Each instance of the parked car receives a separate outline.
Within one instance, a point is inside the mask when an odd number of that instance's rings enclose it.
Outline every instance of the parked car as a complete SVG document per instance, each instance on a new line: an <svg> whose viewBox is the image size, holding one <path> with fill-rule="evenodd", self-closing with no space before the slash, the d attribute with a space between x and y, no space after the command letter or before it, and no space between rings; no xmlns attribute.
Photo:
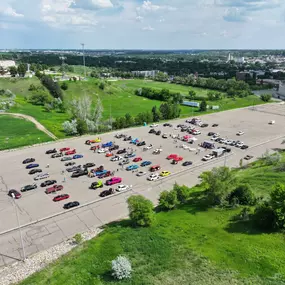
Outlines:
<svg viewBox="0 0 285 285"><path fill-rule="evenodd" d="M116 189L116 191L121 192L127 191L132 189L132 185L128 185L120 184L122 185L118 185Z"/></svg>
<svg viewBox="0 0 285 285"><path fill-rule="evenodd" d="M239 131L239 133L238 131L236 135L240 136L245 134L244 133L243 131Z"/></svg>
<svg viewBox="0 0 285 285"><path fill-rule="evenodd" d="M235 145L238 149L239 148L243 147L244 143L243 142L239 142Z"/></svg>
<svg viewBox="0 0 285 285"><path fill-rule="evenodd" d="M125 148L123 149L119 150L118 149L117 154L123 154L127 152Z"/></svg>
<svg viewBox="0 0 285 285"><path fill-rule="evenodd" d="M82 169L84 170L78 170L72 173L71 177L73 178L77 178L88 174L88 170L86 169Z"/></svg>
<svg viewBox="0 0 285 285"><path fill-rule="evenodd" d="M247 145L242 145L241 148L243 150L248 149L250 147Z"/></svg>
<svg viewBox="0 0 285 285"><path fill-rule="evenodd" d="M148 172L140 171L135 175L139 177L146 175L147 173Z"/></svg>
<svg viewBox="0 0 285 285"><path fill-rule="evenodd" d="M103 144L102 143L102 148L112 147L113 145L113 143L111 141Z"/></svg>
<svg viewBox="0 0 285 285"><path fill-rule="evenodd" d="M52 154L57 153L57 151L54 147L54 149L47 150L46 153L47 154Z"/></svg>
<svg viewBox="0 0 285 285"><path fill-rule="evenodd" d="M69 209L80 205L81 204L77 201L73 201L75 202L70 202L66 204L64 204L63 208L65 209Z"/></svg>
<svg viewBox="0 0 285 285"><path fill-rule="evenodd" d="M122 178L118 177L112 177L112 178L106 181L106 185L112 185L117 184L122 182Z"/></svg>
<svg viewBox="0 0 285 285"><path fill-rule="evenodd" d="M55 180L47 180L43 182L39 185L42 187L44 187L55 184L56 183L58 182Z"/></svg>
<svg viewBox="0 0 285 285"><path fill-rule="evenodd" d="M153 134L151 133L156 133L156 130L154 129L150 129L148 133Z"/></svg>
<svg viewBox="0 0 285 285"><path fill-rule="evenodd" d="M115 161L119 161L123 159L123 157L119 156L115 156L111 158L110 161L114 162Z"/></svg>
<svg viewBox="0 0 285 285"><path fill-rule="evenodd" d="M153 148L153 145L151 143L150 145L143 148L143 151L146 151Z"/></svg>
<svg viewBox="0 0 285 285"><path fill-rule="evenodd" d="M253 158L253 156L251 155L247 155L243 158L246 160L249 160Z"/></svg>
<svg viewBox="0 0 285 285"><path fill-rule="evenodd" d="M72 155L76 154L76 150L75 149L65 152L65 155Z"/></svg>
<svg viewBox="0 0 285 285"><path fill-rule="evenodd" d="M137 162L142 161L142 157L137 157L133 159L133 162Z"/></svg>
<svg viewBox="0 0 285 285"><path fill-rule="evenodd" d="M22 196L21 193L14 189L10 189L12 190L9 190L8 195L9 196L16 199L22 198L20 197Z"/></svg>
<svg viewBox="0 0 285 285"><path fill-rule="evenodd" d="M160 176L165 177L169 176L171 173L172 172L166 171L162 171L160 174Z"/></svg>
<svg viewBox="0 0 285 285"><path fill-rule="evenodd" d="M179 156L178 156L172 160L172 164L178 164L178 162L183 160L183 157Z"/></svg>
<svg viewBox="0 0 285 285"><path fill-rule="evenodd" d="M61 152L69 151L71 149L68 147L64 147L59 150Z"/></svg>
<svg viewBox="0 0 285 285"><path fill-rule="evenodd" d="M159 135L161 135L161 131L159 129L156 133L157 137Z"/></svg>
<svg viewBox="0 0 285 285"><path fill-rule="evenodd" d="M158 127L158 124L151 124L150 126L151 128Z"/></svg>
<svg viewBox="0 0 285 285"><path fill-rule="evenodd" d="M26 169L30 169L34 168L39 167L39 164L28 164L26 167Z"/></svg>
<svg viewBox="0 0 285 285"><path fill-rule="evenodd" d="M66 169L67 172L73 172L81 170L81 165L77 165L79 166L74 166Z"/></svg>
<svg viewBox="0 0 285 285"><path fill-rule="evenodd" d="M186 161L181 165L184 166L189 166L193 164L191 161Z"/></svg>
<svg viewBox="0 0 285 285"><path fill-rule="evenodd" d="M161 169L160 165L155 165L151 167L150 170L152 172L153 172L157 171Z"/></svg>
<svg viewBox="0 0 285 285"><path fill-rule="evenodd" d="M103 182L100 180L97 181L92 183L90 187L90 189L96 189L104 187L103 186Z"/></svg>
<svg viewBox="0 0 285 285"><path fill-rule="evenodd" d="M101 179L111 176L111 172L110 171L106 171L108 172L105 172L101 174L97 175L98 179Z"/></svg>
<svg viewBox="0 0 285 285"><path fill-rule="evenodd" d="M210 126L208 124L204 123L200 125L202 126L200 127L204 128Z"/></svg>
<svg viewBox="0 0 285 285"><path fill-rule="evenodd" d="M25 164L35 162L35 159L33 158L28 158L26 159L21 163Z"/></svg>
<svg viewBox="0 0 285 285"><path fill-rule="evenodd" d="M47 194L54 193L58 191L60 191L64 188L63 187L62 185L53 185L53 186L46 189L45 193Z"/></svg>
<svg viewBox="0 0 285 285"><path fill-rule="evenodd" d="M210 132L209 131L208 136L214 136L215 133L214 132Z"/></svg>
<svg viewBox="0 0 285 285"><path fill-rule="evenodd" d="M138 169L140 167L138 165L134 164L135 165L131 165L126 168L127 171L130 171Z"/></svg>
<svg viewBox="0 0 285 285"><path fill-rule="evenodd" d="M132 137L130 136L126 136L124 139L124 141L131 141L132 139Z"/></svg>
<svg viewBox="0 0 285 285"><path fill-rule="evenodd" d="M72 166L76 164L75 162L69 162L65 163L65 166Z"/></svg>
<svg viewBox="0 0 285 285"><path fill-rule="evenodd" d="M130 144L135 144L135 145L140 142L139 141L137 138L132 140L131 139Z"/></svg>
<svg viewBox="0 0 285 285"><path fill-rule="evenodd" d="M68 161L74 159L72 157L66 156L67 157L63 157L62 156L61 161L65 162L63 161Z"/></svg>
<svg viewBox="0 0 285 285"><path fill-rule="evenodd" d="M35 181L40 180L44 179L49 178L49 173L43 173L45 174L40 174L35 177L34 176L34 180L37 180Z"/></svg>
<svg viewBox="0 0 285 285"><path fill-rule="evenodd" d="M155 149L153 152L153 154L157 155L161 153L162 151L162 149Z"/></svg>
<svg viewBox="0 0 285 285"><path fill-rule="evenodd" d="M150 161L145 161L141 163L142 168L143 167L151 165L153 163Z"/></svg>
<svg viewBox="0 0 285 285"><path fill-rule="evenodd" d="M147 142L143 141L138 143L137 144L138 147L146 145L146 143Z"/></svg>
<svg viewBox="0 0 285 285"><path fill-rule="evenodd" d="M41 173L42 171L42 169L39 169L35 168L33 169L32 169L28 172L30 175L38 173Z"/></svg>
<svg viewBox="0 0 285 285"><path fill-rule="evenodd" d="M219 125L220 124L216 124L216 123L211 126L213 127L218 127Z"/></svg>
<svg viewBox="0 0 285 285"><path fill-rule="evenodd" d="M111 151L118 150L119 149L119 145L114 145L110 147L109 148L110 153Z"/></svg>
<svg viewBox="0 0 285 285"><path fill-rule="evenodd" d="M152 181L158 180L160 178L158 174L156 173L151 174L148 178L147 176L147 180Z"/></svg>
<svg viewBox="0 0 285 285"><path fill-rule="evenodd" d="M29 191L37 188L37 186L35 182L34 184L23 186L25 187L22 187L20 191L23 192Z"/></svg>
<svg viewBox="0 0 285 285"><path fill-rule="evenodd" d="M73 156L73 159L78 159L83 158L83 155L79 154L77 154Z"/></svg>
<svg viewBox="0 0 285 285"><path fill-rule="evenodd" d="M130 160L129 159L125 159L123 160L118 164L122 166L123 165L129 164L130 162Z"/></svg>
<svg viewBox="0 0 285 285"><path fill-rule="evenodd" d="M110 188L107 190L102 191L99 195L101 197L106 197L115 193L115 190L112 188Z"/></svg>
<svg viewBox="0 0 285 285"><path fill-rule="evenodd" d="M98 150L98 153L104 153L108 152L108 149L106 148L102 148Z"/></svg>
<svg viewBox="0 0 285 285"><path fill-rule="evenodd" d="M61 153L54 153L56 154L52 154L51 157L52 158L56 158L61 157L64 155Z"/></svg>
<svg viewBox="0 0 285 285"><path fill-rule="evenodd" d="M167 156L167 159L170 160L175 158L179 156L176 154L169 154L171 155Z"/></svg>
<svg viewBox="0 0 285 285"><path fill-rule="evenodd" d="M95 166L95 164L93 163L87 163L83 165L83 168L90 168Z"/></svg>
<svg viewBox="0 0 285 285"><path fill-rule="evenodd" d="M202 158L203 161L208 161L214 158L214 156L210 154L207 155Z"/></svg>
<svg viewBox="0 0 285 285"><path fill-rule="evenodd" d="M124 157L125 158L131 158L136 156L136 154L134 153L127 153L129 154L125 154Z"/></svg>
<svg viewBox="0 0 285 285"><path fill-rule="evenodd" d="M53 198L53 201L56 202L68 199L69 198L71 197L67 194L62 194L60 195L59 195Z"/></svg>
<svg viewBox="0 0 285 285"><path fill-rule="evenodd" d="M165 132L162 136L162 138L166 139L167 137L168 139L168 136Z"/></svg>

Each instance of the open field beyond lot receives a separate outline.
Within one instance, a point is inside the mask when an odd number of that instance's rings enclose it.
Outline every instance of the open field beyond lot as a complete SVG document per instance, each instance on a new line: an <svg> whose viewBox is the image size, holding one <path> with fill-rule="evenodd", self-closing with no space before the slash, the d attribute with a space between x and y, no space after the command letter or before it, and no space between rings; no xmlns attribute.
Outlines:
<svg viewBox="0 0 285 285"><path fill-rule="evenodd" d="M190 89L194 89L200 97L207 94L208 90L199 88L194 88L173 84L141 80L123 80L110 82L110 85L106 84L105 90L101 90L98 86L98 80L94 79L90 79L86 82L67 82L69 87L67 91L64 92L65 96L65 102L67 102L72 98L77 98L85 94L89 95L96 101L99 95L103 105L103 120L109 119L110 115L114 118L124 116L127 112L132 115L136 115L140 112L150 111L153 106L159 106L162 102L155 100L151 100L134 95L136 89L144 86L161 89L166 88L173 92L180 92L186 95ZM29 79L17 79L19 80L0 79L0 89L9 89L17 95L16 106L10 109L9 112L21 113L32 116L59 138L65 138L62 128L62 123L70 118L70 114L55 112L46 112L42 106L36 106L31 104L25 99L32 94L28 89L31 83L39 87L40 83L36 77ZM209 104L220 106L220 111L256 105L264 103L256 96L250 96L246 98L238 98L234 99L226 98ZM187 117L193 115L200 115L199 109L183 106L181 106L181 117ZM210 114L212 111L208 111Z"/></svg>
<svg viewBox="0 0 285 285"><path fill-rule="evenodd" d="M203 117L203 121L210 124L216 123L220 125L216 128L210 127L201 129L202 134L197 137L199 141L189 147L197 148L197 144L209 138L206 134L210 131L219 132L222 137L235 140L239 139L249 146L248 151L233 147L230 155L215 159L209 162L202 162L201 158L211 151L205 151L197 154L179 147L183 142L174 143L172 138L164 139L160 136L148 134L149 127L143 127L126 130L123 132L146 141L146 145L153 144L155 148L162 146L163 152L159 155L153 155L151 151L144 152L140 147L133 146L137 156L141 156L145 160L149 160L154 164L161 164L161 170L167 170L171 172L171 176L154 181L147 181L145 176L137 178L136 173L126 171L118 166L118 162L112 162L102 154L95 153L89 150L90 146L83 144L87 138L78 138L68 141L11 152L3 153L0 158L0 199L1 215L6 218L0 221L0 232L8 230L17 226L16 217L11 199L7 195L7 191L12 188L19 189L25 185L33 182L33 176L28 174L22 162L26 157L34 157L44 172L50 172L50 179L54 179L64 186L60 194L67 193L71 196L69 200L54 203L52 199L56 194L46 195L43 187L23 193L23 197L16 201L20 214L20 224L34 223L23 228L24 240L27 254L31 254L58 243L63 240L91 227L99 227L109 222L123 218L127 215L126 199L133 194L142 194L155 202L160 192L167 189L171 189L175 182L194 187L199 181L198 177L202 172L217 166L226 164L232 167L237 167L241 158L248 154L253 155L255 159L259 157L268 149L280 148L285 131L284 116L280 115L284 110L284 105L272 104L262 107L262 111L247 109L243 109L207 115ZM199 210L184 209L185 213L191 211L189 220L193 234L191 243L185 241L195 252L206 256L219 266L225 265L244 274L250 274L247 261L241 266L230 257L240 253L229 250L232 243L238 246L237 241L245 238L244 244L241 248L252 253L248 260L253 260L253 274L267 276L271 274L265 271L266 265L273 262L267 251L271 246L265 241L278 239L273 248L281 247L279 235L261 235L260 245L263 249L261 254L253 255L254 250L249 246L256 243L258 235L247 235L239 233L231 234L225 229L226 221L231 213L214 216L215 211L210 211L207 219L207 213ZM58 148L66 147L77 148L77 152L85 156L75 162L82 165L87 162L95 162L96 166L104 165L107 170L116 171L115 175L123 178L123 184L133 185L133 190L116 194L105 199L99 197L99 192L110 187L104 187L99 190L92 190L88 189L90 185L96 178L81 177L72 179L67 173L60 174L65 169L64 163L45 154L46 150L54 147ZM0 248L1 257L0 264L9 263L20 256L18 232L13 231L5 234L0 234L1 243ZM193 162L193 166L172 165L166 158L170 153L175 153ZM262 176L260 171L253 172L243 172L239 174L239 178L253 185L257 185L255 177ZM101 135L102 142L115 141L122 148L130 147L130 143L114 138L114 133ZM64 202L78 200L83 207L62 213ZM277 260L283 260L278 257L272 266L272 275L276 272L284 273L283 265ZM202 237L195 233L200 224L205 227L205 231L201 229L201 234L206 236L206 247L200 247ZM168 134L185 134L171 127L162 127L161 125L157 128ZM263 195L269 192L272 182L268 181L260 190L256 186L256 192ZM210 246L222 240L227 244L225 251L222 246L216 248ZM212 219L216 220L223 227L217 230ZM236 132L242 130L246 133L242 137L237 137ZM274 174L266 168L266 175L271 178ZM119 248L109 256L126 250ZM276 120L276 125L268 125L269 120ZM175 125L185 120L174 121ZM143 169L148 172L148 167ZM169 227L169 232L174 231ZM49 216L53 217L42 220ZM99 250L98 245L94 246ZM173 282L168 284L178 284ZM47 163L50 167L46 168Z"/></svg>
<svg viewBox="0 0 285 285"><path fill-rule="evenodd" d="M46 134L36 128L34 124L26 120L12 117L11 116L1 115L0 118L0 150L8 149L13 148L46 142L51 140Z"/></svg>

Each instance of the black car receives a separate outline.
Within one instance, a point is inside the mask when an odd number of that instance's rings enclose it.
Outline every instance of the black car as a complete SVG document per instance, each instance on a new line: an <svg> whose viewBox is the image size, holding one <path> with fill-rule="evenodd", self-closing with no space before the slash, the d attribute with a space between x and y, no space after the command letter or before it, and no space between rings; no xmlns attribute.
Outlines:
<svg viewBox="0 0 285 285"><path fill-rule="evenodd" d="M172 124L168 123L164 123L163 125L164 127L169 126L167 127L172 127Z"/></svg>
<svg viewBox="0 0 285 285"><path fill-rule="evenodd" d="M181 165L184 166L188 166L192 165L192 162L190 161L186 161Z"/></svg>
<svg viewBox="0 0 285 285"><path fill-rule="evenodd" d="M144 141L137 143L137 146L142 146L146 145L146 142Z"/></svg>
<svg viewBox="0 0 285 285"><path fill-rule="evenodd" d="M213 124L212 127L218 127L220 125L216 124Z"/></svg>
<svg viewBox="0 0 285 285"><path fill-rule="evenodd" d="M38 173L41 173L43 171L40 169L33 169L28 172L30 175Z"/></svg>
<svg viewBox="0 0 285 285"><path fill-rule="evenodd" d="M88 172L85 168L84 170L79 170L72 173L71 177L73 178L77 178L88 174Z"/></svg>
<svg viewBox="0 0 285 285"><path fill-rule="evenodd" d="M81 204L77 201L73 201L75 202L70 202L66 204L64 204L63 208L65 209L69 209L80 205Z"/></svg>
<svg viewBox="0 0 285 285"><path fill-rule="evenodd" d="M8 195L9 196L16 199L22 198L20 197L22 196L21 193L14 189L10 189L12 190L9 190Z"/></svg>
<svg viewBox="0 0 285 285"><path fill-rule="evenodd" d="M210 125L203 123L201 126L202 128L207 127Z"/></svg>
<svg viewBox="0 0 285 285"><path fill-rule="evenodd" d="M57 181L55 180L47 180L43 182L39 185L42 187L44 187L52 185L57 183Z"/></svg>
<svg viewBox="0 0 285 285"><path fill-rule="evenodd" d="M26 164L30 163L35 162L35 159L33 158L28 158L26 159L21 163Z"/></svg>
<svg viewBox="0 0 285 285"><path fill-rule="evenodd" d="M161 131L159 129L156 133L156 135L161 135Z"/></svg>
<svg viewBox="0 0 285 285"><path fill-rule="evenodd" d="M132 137L130 136L126 136L124 139L124 141L128 141L132 140Z"/></svg>
<svg viewBox="0 0 285 285"><path fill-rule="evenodd" d="M99 195L100 197L104 197L114 194L115 192L113 188L110 188L107 190L102 191Z"/></svg>
<svg viewBox="0 0 285 285"><path fill-rule="evenodd" d="M52 154L51 157L52 158L56 158L61 157L64 155L61 153L54 153L56 154Z"/></svg>
<svg viewBox="0 0 285 285"><path fill-rule="evenodd" d="M156 133L155 129L150 129L149 133Z"/></svg>
<svg viewBox="0 0 285 285"><path fill-rule="evenodd" d="M93 163L85 163L87 164L83 165L83 168L90 168L95 166L95 164Z"/></svg>
<svg viewBox="0 0 285 285"><path fill-rule="evenodd" d="M127 152L125 148L123 149L118 151L117 154L123 154Z"/></svg>
<svg viewBox="0 0 285 285"><path fill-rule="evenodd" d="M21 192L24 192L32 190L37 188L37 186L35 183L31 185L27 185L21 188Z"/></svg>
<svg viewBox="0 0 285 285"><path fill-rule="evenodd" d="M69 162L65 163L65 166L72 166L76 164L75 162Z"/></svg>
<svg viewBox="0 0 285 285"><path fill-rule="evenodd" d="M69 172L75 172L81 170L81 165L77 165L79 166L74 166L70 168L67 168L66 171Z"/></svg>
<svg viewBox="0 0 285 285"><path fill-rule="evenodd" d="M244 145L240 148L244 150L249 148L249 146L248 145Z"/></svg>
<svg viewBox="0 0 285 285"><path fill-rule="evenodd" d="M229 153L231 152L231 148L223 147L220 148L225 150L224 151L224 152Z"/></svg>
<svg viewBox="0 0 285 285"><path fill-rule="evenodd" d="M57 153L57 151L54 147L54 149L47 150L46 153L47 154L52 154Z"/></svg>
<svg viewBox="0 0 285 285"><path fill-rule="evenodd" d="M185 132L189 129L186 127L182 127L181 130L183 132Z"/></svg>
<svg viewBox="0 0 285 285"><path fill-rule="evenodd" d="M110 150L108 151L113 151L119 149L119 145L114 145L108 149Z"/></svg>
<svg viewBox="0 0 285 285"><path fill-rule="evenodd" d="M214 132L210 132L209 131L208 136L214 136L215 133Z"/></svg>

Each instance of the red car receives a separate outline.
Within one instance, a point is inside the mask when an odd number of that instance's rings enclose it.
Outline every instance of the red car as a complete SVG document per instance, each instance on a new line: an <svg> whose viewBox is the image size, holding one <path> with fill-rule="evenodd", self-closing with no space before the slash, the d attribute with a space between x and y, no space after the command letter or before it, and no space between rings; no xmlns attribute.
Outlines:
<svg viewBox="0 0 285 285"><path fill-rule="evenodd" d="M60 151L60 152L69 151L71 149L68 147L63 147L65 148L61 148Z"/></svg>
<svg viewBox="0 0 285 285"><path fill-rule="evenodd" d="M54 185L51 187L46 189L45 193L48 194L53 193L59 191L63 189L63 186L61 185Z"/></svg>
<svg viewBox="0 0 285 285"><path fill-rule="evenodd" d="M179 156L178 156L173 159L173 160L178 162L183 160L183 157Z"/></svg>
<svg viewBox="0 0 285 285"><path fill-rule="evenodd" d="M155 165L151 167L150 170L152 172L154 172L160 170L160 165Z"/></svg>
<svg viewBox="0 0 285 285"><path fill-rule="evenodd" d="M102 174L98 176L98 180L99 179L105 178L111 176L111 172L109 171L106 173Z"/></svg>
<svg viewBox="0 0 285 285"><path fill-rule="evenodd" d="M169 160L174 159L179 156L176 154L170 154L167 158Z"/></svg>
<svg viewBox="0 0 285 285"><path fill-rule="evenodd" d="M72 150L68 150L70 151L65 152L65 155L71 155L76 154L76 150L74 149Z"/></svg>
<svg viewBox="0 0 285 285"><path fill-rule="evenodd" d="M55 202L64 200L69 198L70 196L67 194L61 194L63 195L59 195L53 198L54 203Z"/></svg>
<svg viewBox="0 0 285 285"><path fill-rule="evenodd" d="M133 159L133 162L137 162L142 161L142 158L141 157L137 157Z"/></svg>
<svg viewBox="0 0 285 285"><path fill-rule="evenodd" d="M12 190L9 190L8 194L9 196L14 198L14 196L16 200L17 199L21 198L22 194L21 196L21 193L14 189L10 189Z"/></svg>
<svg viewBox="0 0 285 285"><path fill-rule="evenodd" d="M112 153L106 153L106 157L111 157L115 154Z"/></svg>

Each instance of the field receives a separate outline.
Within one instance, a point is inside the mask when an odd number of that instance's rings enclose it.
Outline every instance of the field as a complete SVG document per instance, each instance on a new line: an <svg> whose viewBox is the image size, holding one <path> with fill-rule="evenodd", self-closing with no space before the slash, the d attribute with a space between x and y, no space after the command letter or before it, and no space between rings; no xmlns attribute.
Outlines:
<svg viewBox="0 0 285 285"><path fill-rule="evenodd" d="M206 208L201 197L201 188L197 186L192 189L192 197L188 204L174 211L157 213L155 225L150 228L131 228L128 221L119 222L108 225L103 233L98 237L83 244L44 270L35 274L20 284L33 284L63 284L67 282L71 284L114 284L110 272L111 260L120 255L124 255L130 258L134 270L131 280L119 282L124 284L216 284L284 284L285 268L285 250L284 237L282 233L270 233L260 232L252 227L251 222L235 223L230 220L242 209L210 209ZM273 166L263 166L259 161L242 170L235 170L237 177L250 183L258 195L263 194L263 190L259 191L261 183L253 177L264 176L263 181L268 180L266 187L268 191L271 189L275 170ZM273 180L284 182L284 178Z"/></svg>
<svg viewBox="0 0 285 285"><path fill-rule="evenodd" d="M13 148L45 142L52 140L44 133L37 129L34 124L28 121L22 119L16 118L10 116L2 115L0 117L0 150L8 149Z"/></svg>
<svg viewBox="0 0 285 285"><path fill-rule="evenodd" d="M103 91L98 86L100 80L90 79L87 81L68 82L69 89L65 92L65 101L68 102L68 99L75 98L85 94L90 95L95 101L99 95L104 108L103 115L103 120L107 120L111 117L115 118L126 114L137 115L139 112L150 111L153 106L160 106L161 101L151 100L134 95L134 90L143 86L155 88L167 88L174 92L179 92L186 95L190 89L195 90L199 96L206 95L208 91L200 88L187 87L173 84L141 80L131 80L109 81L106 85ZM31 84L39 85L40 83L38 79L34 77L30 79L20 79L16 80L0 79L0 88L9 89L17 95L17 105L9 110L11 112L27 114L34 117L50 131L55 134L58 138L65 138L62 128L62 123L70 118L70 115L53 111L48 113L40 106L35 106L27 102L26 98L32 93L28 89ZM257 96L250 96L246 98L229 99L228 98L217 101L213 104L219 105L221 111L264 103ZM187 117L201 114L197 108L181 106L181 117ZM211 110L205 113L215 112Z"/></svg>

